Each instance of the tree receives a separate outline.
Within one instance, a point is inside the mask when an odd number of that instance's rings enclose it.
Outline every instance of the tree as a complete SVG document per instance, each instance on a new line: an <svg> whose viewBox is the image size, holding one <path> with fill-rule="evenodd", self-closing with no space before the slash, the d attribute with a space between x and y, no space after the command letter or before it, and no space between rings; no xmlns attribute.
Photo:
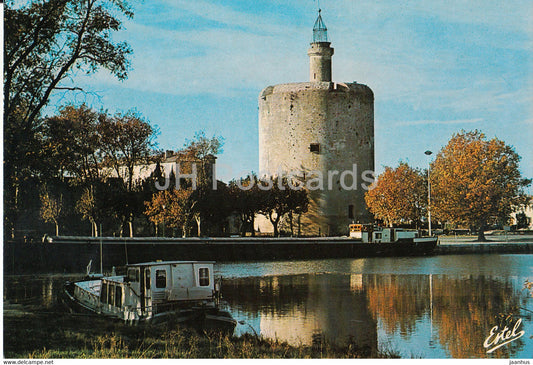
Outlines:
<svg viewBox="0 0 533 365"><path fill-rule="evenodd" d="M114 169L118 177L122 178L127 184L127 191L132 192L134 184L134 168L139 165L146 164L152 155L155 143L156 130L138 113L131 110L124 114L118 114L111 118L106 115L100 115L98 126L98 130L101 140L101 147L108 165ZM121 173L124 169L125 173Z"/></svg>
<svg viewBox="0 0 533 365"><path fill-rule="evenodd" d="M222 148L224 144L224 138L220 136L214 136L210 138L206 137L205 131L196 131L195 135L193 140L187 140L184 149L181 150L181 153L201 160L205 159L208 155L216 155L223 152Z"/></svg>
<svg viewBox="0 0 533 365"><path fill-rule="evenodd" d="M196 133L194 139L187 142L184 148L177 153L180 155L180 174L189 174L193 172L192 166L196 164L196 187L189 197L191 213L197 225L197 235L201 237L202 231L202 223L206 217L213 217L210 211L217 208L216 204L219 202L218 195L213 190L213 179L215 179L212 169L215 164L215 155L222 152L223 138L214 136L210 139L206 137L204 130ZM185 182L186 187L192 187L191 183Z"/></svg>
<svg viewBox="0 0 533 365"><path fill-rule="evenodd" d="M103 209L100 202L97 198L94 191L95 190L94 186L90 186L89 188L85 188L81 196L76 205L76 210L82 215L83 219L90 220L93 230L94 236L97 237L99 236L98 232L98 222L100 222L103 217Z"/></svg>
<svg viewBox="0 0 533 365"><path fill-rule="evenodd" d="M57 91L82 90L76 86L72 86L65 83L73 74L73 70L80 70L89 74L100 68L106 69L121 80L126 79L129 66L128 56L132 51L126 43L113 43L111 34L121 28L120 14L130 18L134 15L125 0L47 0L25 2L23 6L16 6L16 1L7 1L4 11L5 38L4 43L4 163L6 223L13 227L17 210L17 192L22 179L38 170L40 166L38 154L40 147L35 141L41 127L40 113L49 102L52 94Z"/></svg>
<svg viewBox="0 0 533 365"><path fill-rule="evenodd" d="M515 215L517 229L525 229L529 227L530 222L530 218L523 212L520 212Z"/></svg>
<svg viewBox="0 0 533 365"><path fill-rule="evenodd" d="M484 134L477 131L463 132L453 135L448 143L438 154L431 166L432 212L442 220L447 220L453 223L464 224L477 228L479 241L485 241L484 231L488 223L500 219L508 221L510 214L515 208L526 205L529 199L524 192L524 188L530 185L531 180L522 178L519 168L520 157L512 148L496 138L487 140Z"/></svg>
<svg viewBox="0 0 533 365"><path fill-rule="evenodd" d="M377 177L375 187L365 193L365 201L369 210L376 218L384 221L388 226L405 221L415 222L417 226L427 206L427 183L424 178L424 174L419 170L415 169L404 163L400 163L397 168L385 167L385 171Z"/></svg>
<svg viewBox="0 0 533 365"><path fill-rule="evenodd" d="M47 223L55 223L55 233L57 237L59 234L59 220L62 215L63 211L63 200L61 195L57 198L53 196L45 186L40 193L41 208L40 213L41 218Z"/></svg>
<svg viewBox="0 0 533 365"><path fill-rule="evenodd" d="M124 191L120 195L124 198L122 206L117 210L121 215L123 226L127 221L129 228L129 234L132 238L134 234L133 222L136 216L142 213L143 205L137 201L140 190L134 175L135 168L149 162L153 156L153 152L156 145L155 138L157 130L137 112L129 111L124 114L117 114L111 118L104 114L100 114L97 129L99 133L101 150L104 157L104 164L115 170L118 177L124 181Z"/></svg>
<svg viewBox="0 0 533 365"><path fill-rule="evenodd" d="M289 182L287 177L275 177L271 179L271 188L261 191L261 196L259 212L269 219L273 226L273 233L275 237L279 236L279 224L281 220L286 214L290 214L291 234L292 232L292 214L301 214L306 212L308 208L309 202L306 191L300 186L298 190L298 185L295 181Z"/></svg>
<svg viewBox="0 0 533 365"><path fill-rule="evenodd" d="M154 194L151 201L145 202L146 208L145 213L150 221L156 225L161 224L174 228L181 228L183 237L186 237L189 233L190 222L192 217L192 212L195 203L190 198L193 191L190 189L173 189L169 190L164 190Z"/></svg>
<svg viewBox="0 0 533 365"><path fill-rule="evenodd" d="M254 224L255 215L260 212L261 204L261 192L257 186L257 178L253 173L245 178L242 178L238 181L234 180L230 181L228 192L228 199L230 203L232 211L239 216L240 224L240 230L241 236L245 236L247 231L250 231L253 237L255 235Z"/></svg>
<svg viewBox="0 0 533 365"><path fill-rule="evenodd" d="M102 165L101 140L97 130L100 114L83 104L77 107L70 105L61 108L59 115L45 119L43 131L43 159L48 165L53 175L63 180L65 174L86 182L94 181L100 177Z"/></svg>

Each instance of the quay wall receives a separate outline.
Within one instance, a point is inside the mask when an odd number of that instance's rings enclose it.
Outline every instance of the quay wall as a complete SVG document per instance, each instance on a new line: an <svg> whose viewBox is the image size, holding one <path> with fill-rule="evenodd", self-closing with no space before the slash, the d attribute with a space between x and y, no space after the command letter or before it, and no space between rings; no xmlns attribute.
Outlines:
<svg viewBox="0 0 533 365"><path fill-rule="evenodd" d="M100 256L102 256L102 265L105 271L110 271L113 266L122 266L127 264L159 260L210 260L219 262L287 260L333 258L354 258L378 256L402 256L416 254L413 248L403 246L401 250L391 249L394 244L366 244L346 238L199 238L174 239L152 238L102 238L102 246L99 239L89 237L59 237L50 242L29 243L8 241L4 243L4 274L53 273L83 273L88 264L92 259L92 272L98 272L100 267ZM469 244L439 244L431 254L483 254L500 253L533 254L533 243L495 243Z"/></svg>

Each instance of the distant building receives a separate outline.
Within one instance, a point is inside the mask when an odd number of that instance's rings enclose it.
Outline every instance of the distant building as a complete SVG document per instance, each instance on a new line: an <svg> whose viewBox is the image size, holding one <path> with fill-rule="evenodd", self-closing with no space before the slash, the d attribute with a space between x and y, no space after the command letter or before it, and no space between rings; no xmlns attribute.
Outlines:
<svg viewBox="0 0 533 365"><path fill-rule="evenodd" d="M174 177L195 174L199 183L198 179L206 177L209 184L211 187L216 166L216 157L212 155L208 155L204 159L194 158L179 152L175 152L171 150L168 150L158 156L153 157L151 162L144 164L134 166L133 180L135 185L151 177L158 176L170 178L173 174ZM105 177L117 177L117 171L113 168L108 167L104 171ZM120 176L127 182L128 175L126 166L120 166L119 169Z"/></svg>
<svg viewBox="0 0 533 365"><path fill-rule="evenodd" d="M309 212L301 217L301 233L309 235L348 235L348 225L353 222L365 223L372 221L364 200L365 189L360 185L365 182L362 178L365 171L372 173L366 177L372 179L374 168L374 94L368 86L357 83L332 83L332 57L334 50L328 41L327 30L319 11L313 30L313 41L308 52L310 63L310 81L269 86L262 90L259 97L259 173L272 176L291 173L302 182L308 182L322 176L323 188L311 191ZM272 232L272 226L266 219L257 219L257 228L261 233Z"/></svg>

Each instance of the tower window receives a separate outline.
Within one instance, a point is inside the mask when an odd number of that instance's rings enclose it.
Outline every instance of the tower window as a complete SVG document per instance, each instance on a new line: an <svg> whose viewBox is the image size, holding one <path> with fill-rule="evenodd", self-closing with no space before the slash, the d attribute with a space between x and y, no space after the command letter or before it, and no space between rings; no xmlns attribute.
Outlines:
<svg viewBox="0 0 533 365"><path fill-rule="evenodd" d="M318 153L316 154L320 153L320 144L318 143L311 143L309 148L311 153Z"/></svg>
<svg viewBox="0 0 533 365"><path fill-rule="evenodd" d="M354 217L354 204L353 206L352 204L348 206L348 217L349 219L353 219Z"/></svg>

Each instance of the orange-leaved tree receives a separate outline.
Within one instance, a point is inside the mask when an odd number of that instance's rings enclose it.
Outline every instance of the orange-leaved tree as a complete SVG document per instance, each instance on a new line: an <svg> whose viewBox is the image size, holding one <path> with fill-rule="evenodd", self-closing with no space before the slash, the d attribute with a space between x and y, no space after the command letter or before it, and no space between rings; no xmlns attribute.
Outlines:
<svg viewBox="0 0 533 365"><path fill-rule="evenodd" d="M146 208L145 214L147 215L149 220L156 225L162 224L171 228L181 228L184 237L188 235L190 223L192 218L192 211L194 207L194 202L190 199L193 192L193 189L172 189L170 190L164 190L154 194L151 201L145 202Z"/></svg>
<svg viewBox="0 0 533 365"><path fill-rule="evenodd" d="M458 224L465 224L478 230L478 240L485 240L484 231L489 223L507 221L511 212L518 207L527 203L528 199L524 190L532 181L522 177L519 168L520 157L511 146L496 138L487 140L484 134L476 130L468 132L463 131L454 135L448 143L438 154L431 166L432 211L439 219Z"/></svg>
<svg viewBox="0 0 533 365"><path fill-rule="evenodd" d="M374 188L370 189L365 195L365 201L369 210L376 218L384 221L389 227L395 223L406 222L413 222L418 226L421 219L427 206L427 190L423 172L417 169L412 168L408 164L401 162L397 168L386 167L384 172L378 176Z"/></svg>

